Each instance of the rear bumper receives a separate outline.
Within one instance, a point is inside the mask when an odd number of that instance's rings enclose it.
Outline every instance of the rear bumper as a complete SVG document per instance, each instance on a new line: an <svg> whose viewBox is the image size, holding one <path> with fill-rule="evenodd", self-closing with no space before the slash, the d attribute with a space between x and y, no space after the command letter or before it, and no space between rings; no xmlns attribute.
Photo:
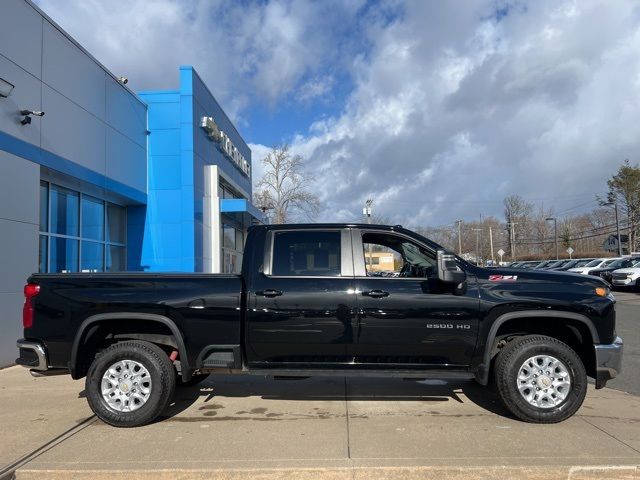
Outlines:
<svg viewBox="0 0 640 480"><path fill-rule="evenodd" d="M37 342L28 341L23 339L17 340L17 347L19 350L19 356L16 360L16 363L30 369L40 371L44 371L48 370L48 365L47 354L44 346Z"/></svg>
<svg viewBox="0 0 640 480"><path fill-rule="evenodd" d="M596 369L596 390L605 387L606 383L620 374L622 369L623 342L620 337L616 337L615 341L611 344L595 345Z"/></svg>

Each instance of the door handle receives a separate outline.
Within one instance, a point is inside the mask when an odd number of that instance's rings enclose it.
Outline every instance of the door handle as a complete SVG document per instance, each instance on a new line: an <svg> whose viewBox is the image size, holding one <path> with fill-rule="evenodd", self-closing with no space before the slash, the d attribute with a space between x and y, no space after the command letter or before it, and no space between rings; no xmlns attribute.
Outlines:
<svg viewBox="0 0 640 480"><path fill-rule="evenodd" d="M374 298L381 298L389 296L389 292L383 291L384 290L379 290L375 289L377 290L366 291L362 293L363 295L368 296Z"/></svg>
<svg viewBox="0 0 640 480"><path fill-rule="evenodd" d="M260 291L256 291L255 294L259 296L270 297L275 297L280 296L284 293L283 292L278 290L272 289L266 289L268 290Z"/></svg>

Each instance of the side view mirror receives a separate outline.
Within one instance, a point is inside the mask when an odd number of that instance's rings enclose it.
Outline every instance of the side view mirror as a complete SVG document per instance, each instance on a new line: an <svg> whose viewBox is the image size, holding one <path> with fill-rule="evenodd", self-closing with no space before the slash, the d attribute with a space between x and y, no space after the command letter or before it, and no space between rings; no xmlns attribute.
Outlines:
<svg viewBox="0 0 640 480"><path fill-rule="evenodd" d="M466 274L458 267L453 254L447 253L443 250L437 250L437 259L438 277L442 282L456 284L460 284L466 280Z"/></svg>

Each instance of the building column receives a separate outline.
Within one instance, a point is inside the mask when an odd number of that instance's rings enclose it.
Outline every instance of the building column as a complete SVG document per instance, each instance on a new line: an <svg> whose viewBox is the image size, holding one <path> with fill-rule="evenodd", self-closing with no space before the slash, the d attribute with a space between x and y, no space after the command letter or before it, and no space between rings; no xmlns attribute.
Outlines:
<svg viewBox="0 0 640 480"><path fill-rule="evenodd" d="M221 236L220 213L220 200L218 194L219 188L219 174L217 165L206 165L204 168L204 185L205 189L203 203L203 271L206 273L221 273Z"/></svg>

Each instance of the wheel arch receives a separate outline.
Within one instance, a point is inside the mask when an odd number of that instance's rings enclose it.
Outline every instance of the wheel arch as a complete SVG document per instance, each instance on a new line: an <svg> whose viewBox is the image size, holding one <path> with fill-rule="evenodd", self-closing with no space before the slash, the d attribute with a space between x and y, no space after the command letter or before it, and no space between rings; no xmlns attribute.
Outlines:
<svg viewBox="0 0 640 480"><path fill-rule="evenodd" d="M525 310L505 313L496 318L490 328L484 348L482 360L476 371L476 380L483 385L488 385L494 349L496 345L496 341L503 333L506 327L519 326L533 321L542 322L553 320L566 320L570 322L562 326L574 332L577 337L583 337L586 331L590 338L582 340L591 340L588 344L589 350L575 352L581 357L586 368L590 371L591 364L595 359L584 359L585 354L593 355L593 344L599 343L599 336L592 321L586 316L578 313L554 310ZM540 328L535 328L526 334L544 333ZM550 336L557 338L552 332L545 332ZM544 326L549 327L548 323Z"/></svg>
<svg viewBox="0 0 640 480"><path fill-rule="evenodd" d="M72 378L77 379L83 376L78 368L79 355L81 347L91 328L110 321L133 320L159 324L169 329L174 340L178 351L181 364L182 376L183 381L187 381L191 378L192 372L188 362L187 352L182 333L174 321L165 316L156 314L144 313L122 312L112 312L92 315L83 320L79 327L73 340L69 368Z"/></svg>

